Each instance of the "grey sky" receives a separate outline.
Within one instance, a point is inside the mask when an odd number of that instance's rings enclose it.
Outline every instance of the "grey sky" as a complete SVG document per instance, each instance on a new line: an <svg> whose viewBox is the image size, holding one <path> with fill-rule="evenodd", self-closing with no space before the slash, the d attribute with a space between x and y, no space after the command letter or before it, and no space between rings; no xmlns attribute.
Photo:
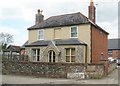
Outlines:
<svg viewBox="0 0 120 86"><path fill-rule="evenodd" d="M80 12L86 16L88 16L88 7L90 0L2 0L0 4L0 21L0 32L2 32L9 33L14 35L14 44L22 45L28 38L26 37L28 36L27 32L27 28L35 24L35 14L37 13L37 9L42 9L45 17L45 19L51 16L61 15L62 14ZM95 2L97 18L97 24L110 33L109 38L117 38L118 36L118 2L119 0L99 0L92 0ZM99 5L96 5L97 4Z"/></svg>

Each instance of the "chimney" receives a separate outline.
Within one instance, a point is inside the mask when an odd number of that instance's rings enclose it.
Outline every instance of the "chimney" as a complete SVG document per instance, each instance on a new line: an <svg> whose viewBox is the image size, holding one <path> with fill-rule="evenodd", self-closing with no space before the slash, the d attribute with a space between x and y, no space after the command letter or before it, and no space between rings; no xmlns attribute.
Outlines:
<svg viewBox="0 0 120 86"><path fill-rule="evenodd" d="M43 11L39 9L38 10L38 14L37 12L36 17L35 24L41 23L39 22L43 21L44 17L42 14Z"/></svg>
<svg viewBox="0 0 120 86"><path fill-rule="evenodd" d="M92 22L96 23L96 10L95 12L96 9L94 5L94 4L93 0L90 0L90 6L87 8L89 9L88 12L88 17Z"/></svg>

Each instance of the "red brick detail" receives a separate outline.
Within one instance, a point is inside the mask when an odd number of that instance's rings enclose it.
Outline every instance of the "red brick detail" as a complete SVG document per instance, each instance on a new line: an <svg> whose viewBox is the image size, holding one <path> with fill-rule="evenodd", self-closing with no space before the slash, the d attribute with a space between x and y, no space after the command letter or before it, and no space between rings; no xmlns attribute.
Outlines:
<svg viewBox="0 0 120 86"><path fill-rule="evenodd" d="M112 56L110 57L117 58L119 57L120 59L120 50L112 50Z"/></svg>
<svg viewBox="0 0 120 86"><path fill-rule="evenodd" d="M98 29L92 25L91 26L91 55L92 59L91 57L92 61L91 59L92 63L99 63L101 59L101 54L103 51L103 59L101 60L107 60L108 58L108 34L107 34L99 29Z"/></svg>

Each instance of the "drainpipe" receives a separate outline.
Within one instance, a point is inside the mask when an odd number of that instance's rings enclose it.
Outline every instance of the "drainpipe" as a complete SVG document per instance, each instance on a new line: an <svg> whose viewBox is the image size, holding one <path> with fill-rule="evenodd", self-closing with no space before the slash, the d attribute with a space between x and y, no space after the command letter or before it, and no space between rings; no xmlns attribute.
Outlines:
<svg viewBox="0 0 120 86"><path fill-rule="evenodd" d="M85 64L87 64L87 45L85 45Z"/></svg>
<svg viewBox="0 0 120 86"><path fill-rule="evenodd" d="M86 74L87 66L88 66L87 61L87 45L85 45L85 72ZM85 78L86 80L87 76L85 73Z"/></svg>

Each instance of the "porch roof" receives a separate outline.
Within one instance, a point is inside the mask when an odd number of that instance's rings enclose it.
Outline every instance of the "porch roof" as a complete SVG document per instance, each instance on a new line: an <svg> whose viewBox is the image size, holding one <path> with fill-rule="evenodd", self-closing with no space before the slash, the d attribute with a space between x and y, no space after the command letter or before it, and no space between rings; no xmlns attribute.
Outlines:
<svg viewBox="0 0 120 86"><path fill-rule="evenodd" d="M25 47L36 46L46 46L52 42L54 42L55 45L88 45L77 38L72 38L70 39L63 39L49 40L40 40L29 44L25 45Z"/></svg>

